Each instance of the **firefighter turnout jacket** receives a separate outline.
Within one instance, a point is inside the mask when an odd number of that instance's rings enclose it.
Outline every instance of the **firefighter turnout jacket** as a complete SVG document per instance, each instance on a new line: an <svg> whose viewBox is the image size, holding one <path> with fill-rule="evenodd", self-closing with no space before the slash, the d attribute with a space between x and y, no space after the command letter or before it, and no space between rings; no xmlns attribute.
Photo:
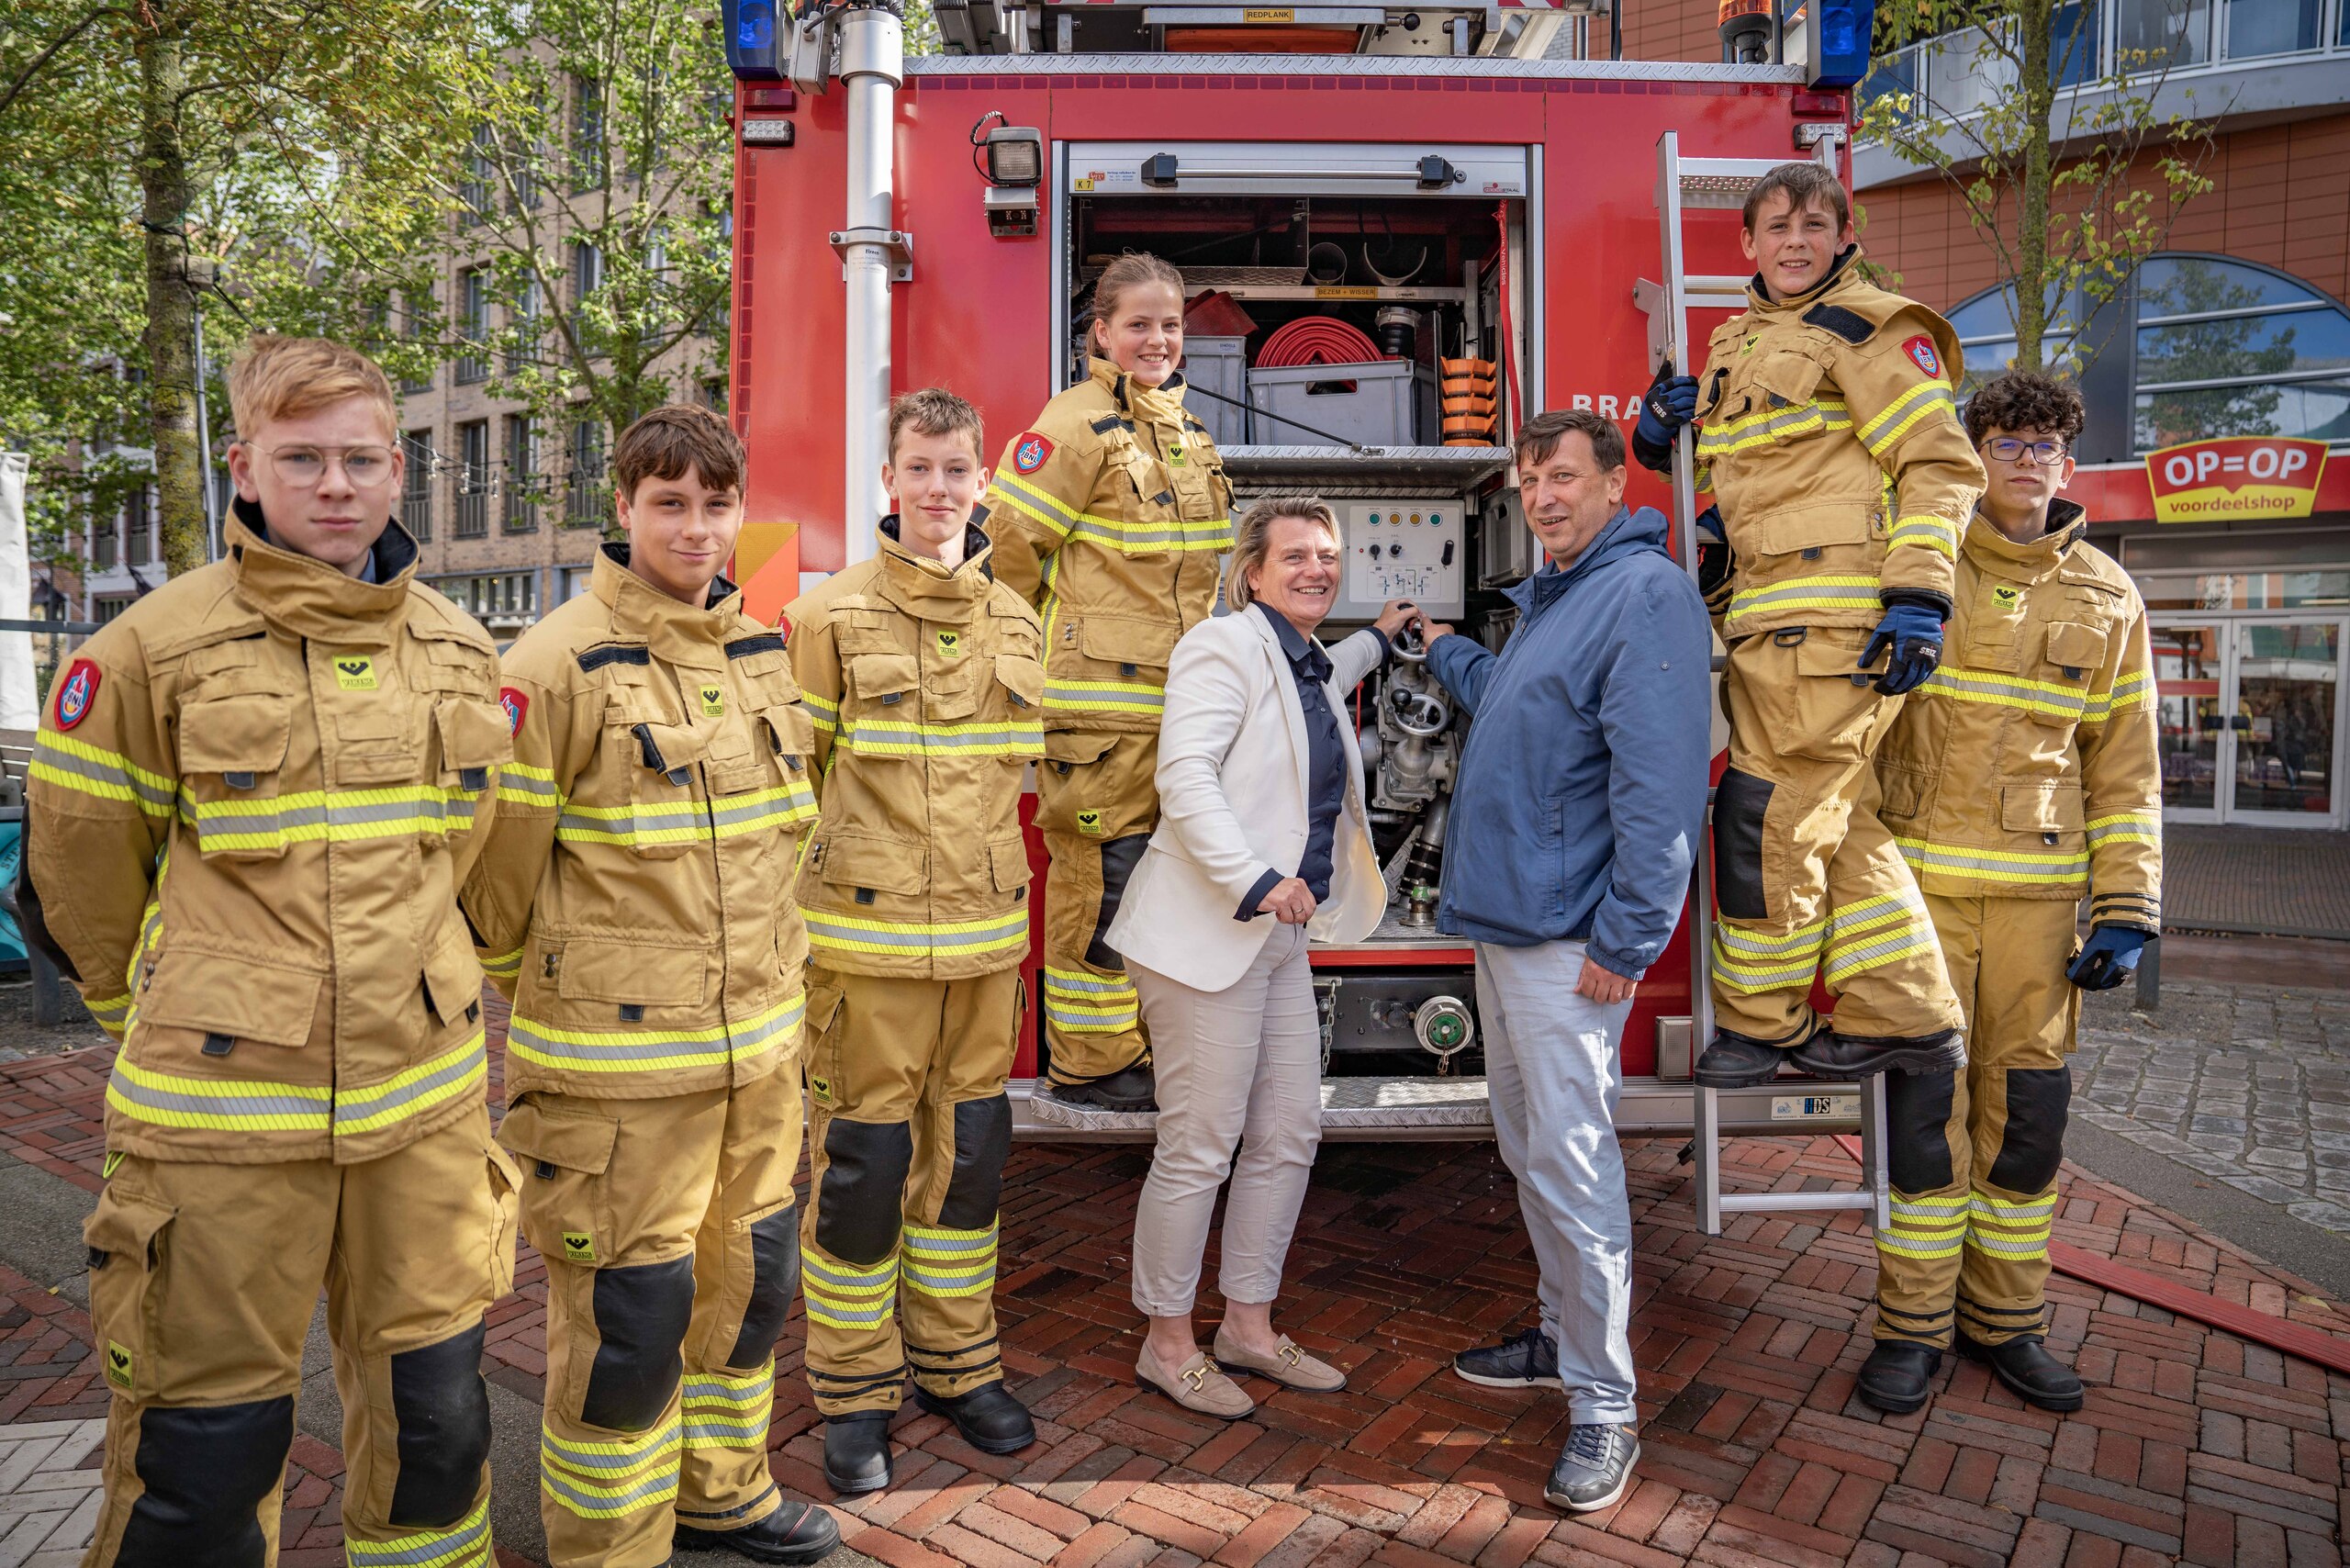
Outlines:
<svg viewBox="0 0 2350 1568"><path fill-rule="evenodd" d="M415 580L415 543L394 523L377 544L374 582L263 542L258 510L242 502L227 528L228 559L173 579L95 635L62 674L35 744L27 877L40 924L102 1025L124 1041L106 1095L108 1148L151 1158L238 1163L377 1158L460 1118L484 1102L486 1062L477 967L454 892L478 854L510 743L498 707L496 650L480 626Z"/></svg>
<svg viewBox="0 0 2350 1568"><path fill-rule="evenodd" d="M738 592L722 578L699 610L673 600L626 568L626 544L607 543L594 565L591 589L549 614L507 655L501 696L516 750L499 788L502 822L463 891L490 980L514 1002L506 1074L509 1094L542 1089L593 1097L632 1098L740 1085L777 1069L799 1040L805 938L790 890L799 841L816 812L808 769L814 742L781 634L742 613Z"/></svg>
<svg viewBox="0 0 2350 1568"><path fill-rule="evenodd" d="M1036 822L1049 857L1045 893L1043 976L1050 1079L1069 1084L1112 1076L1143 1060L1147 1048L1136 994L1119 955L1101 940L1158 816L1154 771L1168 661L1180 636L1214 611L1221 555L1232 547L1231 489L1206 429L1184 409L1181 375L1156 389L1143 387L1108 361L1092 360L1089 378L1054 397L1029 429L1007 444L985 497L998 578L1036 606L1043 618L1046 763L1039 769Z"/></svg>
<svg viewBox="0 0 2350 1568"><path fill-rule="evenodd" d="M801 1148L798 1072L805 939L790 890L798 849L816 808L809 777L813 739L780 633L742 614L738 593L722 578L699 607L677 601L629 570L629 545L604 545L588 592L554 611L509 650L502 697L516 740L498 825L462 895L496 983L514 999L506 1070L513 1103L498 1136L522 1166L522 1230L548 1264L548 1348L540 1503L552 1563L636 1568L666 1562L676 1524L726 1530L760 1521L782 1504L766 1462L775 1344L799 1282L798 1222L790 1184Z"/></svg>
<svg viewBox="0 0 2350 1568"><path fill-rule="evenodd" d="M811 936L809 1096L813 1114L811 1200L802 1224L810 1384L824 1415L897 1407L908 1362L929 1393L951 1398L1002 1376L993 1308L999 1196L1012 1120L1005 1087L1024 1005L1017 969L1028 951L1028 861L1017 814L1026 765L1043 755L1038 620L1021 596L991 577L990 539L975 523L955 569L907 551L894 517L881 522L878 557L844 571L788 610L794 666L816 719L822 816L799 889Z"/></svg>
<svg viewBox="0 0 2350 1568"><path fill-rule="evenodd" d="M2068 1058L2076 1042L2079 994L2065 974L2076 948L2076 907L2087 890L2094 922L2160 932L2160 790L2154 676L2144 606L2125 573L2086 541L2081 508L2056 500L2042 538L2018 544L1977 516L1962 540L1945 663L1907 702L1877 756L1883 819L1920 883L1948 972L1968 1019L1968 1062L1964 1073L1891 1074L1887 1085L1892 1171L1889 1224L1878 1236L1877 1337L1948 1345L1954 1327L1981 1344L2043 1333L2049 1243L2071 1091Z"/></svg>
<svg viewBox="0 0 2350 1568"><path fill-rule="evenodd" d="M1948 614L1958 539L1984 487L1982 469L1957 418L1953 390L1961 374L1958 341L1947 323L1923 306L1865 283L1850 266L1857 252L1848 251L1819 286L1783 301L1768 297L1758 281L1749 285L1749 308L1714 331L1700 387L1699 486L1715 493L1735 559L1735 581L1721 631L1726 642L1787 626L1875 627L1885 603L1901 596Z"/></svg>
<svg viewBox="0 0 2350 1568"><path fill-rule="evenodd" d="M425 1562L483 1568L490 1563L487 1401L480 1372L486 1311L512 1283L516 1170L489 1137L479 972L455 893L480 848L509 736L496 704L496 651L480 626L416 582L417 545L395 522L376 541L363 579L270 543L258 508L241 500L226 530L227 559L171 580L97 633L61 674L36 741L22 902L28 927L122 1043L107 1092L106 1184L85 1225L92 1318L112 1400L92 1568L272 1558L308 1327L323 1286L349 1465L341 1523L355 1568Z"/></svg>

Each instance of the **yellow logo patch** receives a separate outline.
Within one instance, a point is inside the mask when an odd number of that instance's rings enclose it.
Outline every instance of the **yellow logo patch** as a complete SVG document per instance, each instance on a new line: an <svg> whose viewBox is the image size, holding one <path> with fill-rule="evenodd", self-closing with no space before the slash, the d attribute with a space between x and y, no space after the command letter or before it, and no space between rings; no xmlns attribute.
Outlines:
<svg viewBox="0 0 2350 1568"><path fill-rule="evenodd" d="M378 682L372 657L367 655L337 655L331 662L339 688L347 691L375 690L378 689Z"/></svg>
<svg viewBox="0 0 2350 1568"><path fill-rule="evenodd" d="M814 1098L826 1104L832 1104L834 1101L828 1080L824 1078L811 1075L808 1081L810 1089Z"/></svg>
<svg viewBox="0 0 2350 1568"><path fill-rule="evenodd" d="M1078 830L1082 834L1099 835L1103 832L1102 813L1098 810L1080 809L1075 813L1075 820Z"/></svg>
<svg viewBox="0 0 2350 1568"><path fill-rule="evenodd" d="M1759 335L1746 337L1740 351L1741 356L1751 352L1760 340Z"/></svg>
<svg viewBox="0 0 2350 1568"><path fill-rule="evenodd" d="M128 1391L134 1385L134 1360L131 1352L118 1343L108 1339L106 1350L106 1377L109 1383Z"/></svg>
<svg viewBox="0 0 2350 1568"><path fill-rule="evenodd" d="M566 1231L562 1233L561 1239L565 1259L572 1261L591 1262L596 1260L596 1250L592 1234Z"/></svg>
<svg viewBox="0 0 2350 1568"><path fill-rule="evenodd" d="M952 659L959 657L963 650L959 632L951 630L939 630L934 633L936 648L940 657Z"/></svg>
<svg viewBox="0 0 2350 1568"><path fill-rule="evenodd" d="M703 716L715 718L723 716L724 710L724 690L721 685L703 685L698 689Z"/></svg>
<svg viewBox="0 0 2350 1568"><path fill-rule="evenodd" d="M2022 590L2011 585L1996 585L1992 589L1992 598L2003 609L2014 609L2020 599Z"/></svg>
<svg viewBox="0 0 2350 1568"><path fill-rule="evenodd" d="M1180 442L1170 442L1168 448L1168 461L1170 466L1186 466L1186 459L1183 448Z"/></svg>

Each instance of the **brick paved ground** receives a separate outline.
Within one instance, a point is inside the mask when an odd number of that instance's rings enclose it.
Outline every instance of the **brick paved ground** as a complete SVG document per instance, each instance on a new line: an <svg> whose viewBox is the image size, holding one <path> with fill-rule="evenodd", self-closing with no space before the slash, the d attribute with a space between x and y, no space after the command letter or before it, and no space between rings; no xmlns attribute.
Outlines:
<svg viewBox="0 0 2350 1568"><path fill-rule="evenodd" d="M2175 928L2350 937L2350 834L2294 829L2170 823L2164 829L2164 900L2165 925Z"/></svg>
<svg viewBox="0 0 2350 1568"><path fill-rule="evenodd" d="M1912 1417L1882 1418L1852 1398L1873 1255L1855 1217L1743 1216L1718 1240L1693 1235L1672 1142L1629 1145L1637 1236L1634 1331L1645 1429L1639 1486L1611 1513L1566 1520L1540 1503L1541 1480L1564 1434L1565 1405L1556 1394L1476 1389L1449 1375L1446 1357L1512 1328L1524 1312L1534 1272L1508 1180L1488 1145L1329 1146L1324 1152L1293 1256L1281 1320L1307 1347L1349 1369L1350 1392L1310 1397L1251 1380L1258 1415L1233 1427L1199 1420L1130 1382L1139 1321L1125 1298L1125 1243L1147 1154L1124 1147L1019 1148L1008 1172L1000 1305L1013 1385L1041 1416L1041 1445L1010 1460L977 1454L934 1417L901 1417L898 1486L839 1510L848 1544L894 1567L1319 1568L1713 1563L1930 1568L1936 1562L2077 1568L2337 1563L2350 1435L2350 1380L2060 1277L2051 1338L2095 1384L2085 1410L2063 1419L2022 1407L1974 1366L1952 1365L1933 1405ZM2251 1307L2350 1335L2350 1311L2312 1286L2070 1167L2059 1238ZM15 1324L0 1340L0 1420L95 1416L85 1318L59 1299L0 1276ZM102 1052L0 1068L0 1148L92 1184ZM1729 1169L1745 1184L1790 1188L1850 1180L1852 1165L1832 1140L1739 1140ZM538 1395L543 1272L528 1259L520 1291L498 1309L487 1369L502 1384ZM820 1439L793 1355L785 1355L770 1444L784 1485L821 1499ZM332 1561L332 1450L300 1438L289 1528L289 1563Z"/></svg>
<svg viewBox="0 0 2350 1568"><path fill-rule="evenodd" d="M2079 1053L2075 1063L2074 1115L2334 1232L2350 1234L2350 992L2165 980L2160 1010L2151 1014L2132 1010L2127 990L2085 998Z"/></svg>

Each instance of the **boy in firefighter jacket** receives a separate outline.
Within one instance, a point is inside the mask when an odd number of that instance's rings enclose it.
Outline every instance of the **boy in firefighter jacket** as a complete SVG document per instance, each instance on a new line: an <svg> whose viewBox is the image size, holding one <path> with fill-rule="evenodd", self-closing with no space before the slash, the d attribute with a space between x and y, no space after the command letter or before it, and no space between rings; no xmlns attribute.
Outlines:
<svg viewBox="0 0 2350 1568"><path fill-rule="evenodd" d="M1908 693L1934 668L1950 605L1957 541L1983 486L1982 469L1959 424L1952 390L1960 374L1957 340L1939 316L1857 275L1847 194L1826 167L1801 162L1766 174L1746 199L1741 243L1758 267L1746 310L1713 333L1703 381L1665 374L1646 398L1634 445L1650 466L1668 466L1673 437L1693 411L1704 423L1697 443L1701 487L1714 489L1733 564L1719 630L1729 650L1721 687L1731 738L1712 821L1718 918L1711 963L1717 1032L1696 1066L1697 1081L1718 1088L1767 1083L1786 1058L1820 1076L1948 1070L1963 1063L1962 1016L1913 876L1879 817L1871 760ZM1836 1000L1832 1034L1808 1003L1815 974Z"/></svg>
<svg viewBox="0 0 2350 1568"><path fill-rule="evenodd" d="M1183 407L1181 274L1156 256L1126 254L1113 262L1094 286L1089 378L1061 392L1004 451L985 496L999 578L1038 609L1044 622L1046 763L1039 768L1036 819L1047 853L1042 986L1051 1081L1058 1098L1113 1110L1148 1111L1156 1103L1137 994L1120 957L1103 938L1158 816L1155 775L1167 664L1180 636L1214 611L1221 555L1232 549L1231 491L1207 430Z"/></svg>
<svg viewBox="0 0 2350 1568"><path fill-rule="evenodd" d="M982 1452L1013 1453L1035 1441L1033 1420L1004 1387L993 1306L999 1199L1012 1123L1005 1085L1024 1003L1017 968L1028 950L1028 864L1018 813L1025 767L1045 755L1040 624L1023 597L993 577L990 542L974 516L985 483L980 418L965 400L935 387L903 396L892 409L884 481L899 510L881 523L878 557L847 568L786 610L794 667L815 721L821 817L799 886L811 953L807 1089L813 1120L811 1199L802 1230L808 1378L826 1423L823 1472L841 1493L866 1493L890 1484L889 1425L911 1367L917 1404L949 1419Z"/></svg>
<svg viewBox="0 0 2350 1568"><path fill-rule="evenodd" d="M260 337L231 366L233 508L223 560L170 580L95 634L59 677L37 737L20 903L27 929L121 1044L107 1092L106 1185L86 1224L91 1314L111 1402L91 1567L274 1561L307 1329L323 1283L349 1469L341 1520L351 1563L489 1566L489 1405L479 1372L486 1311L512 1283L515 1171L489 1137L480 980L455 891L480 850L509 742L496 705L496 653L483 628L417 581L418 546L390 516L404 466L388 380L360 353L324 341Z"/></svg>
<svg viewBox="0 0 2350 1568"><path fill-rule="evenodd" d="M1989 382L1968 402L1965 429L1985 459L1989 488L1961 542L1946 660L1908 701L1876 757L1883 818L1917 877L1968 1024L1966 1068L1890 1079L1891 1224L1878 1235L1877 1344L1858 1376L1861 1397L1888 1412L1918 1409L1946 1347L1984 1361L2021 1398L2053 1411L2081 1407L2082 1383L2044 1349L2044 1289L2081 991L2121 984L2160 926L2160 779L2150 637L2141 596L2118 564L2086 542L2082 508L2055 497L2074 471L2070 447L2085 420L2077 389L2042 375L2009 373ZM2076 937L2076 909L2086 891L2093 927L2086 946Z"/></svg>
<svg viewBox="0 0 2350 1568"><path fill-rule="evenodd" d="M498 1135L522 1169L522 1228L548 1267L547 1371L541 1454L541 1512L554 1568L653 1568L678 1546L723 1547L762 1562L813 1562L838 1543L827 1514L780 1495L766 1459L776 1343L799 1280L798 1221L791 1183L800 1156L803 934L791 892L792 866L815 807L809 775L811 736L780 634L743 614L739 592L720 576L740 530L744 451L724 421L703 408L658 408L623 431L613 454L623 543L602 546L589 588L528 630L506 655L502 695L516 756L500 787L501 818L462 895L491 979L513 1002L505 1078L512 1103Z"/></svg>

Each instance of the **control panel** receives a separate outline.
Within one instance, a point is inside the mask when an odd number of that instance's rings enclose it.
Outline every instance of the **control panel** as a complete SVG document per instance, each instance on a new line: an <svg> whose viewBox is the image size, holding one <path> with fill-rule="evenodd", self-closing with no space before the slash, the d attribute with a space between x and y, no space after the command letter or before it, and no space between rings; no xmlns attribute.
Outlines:
<svg viewBox="0 0 2350 1568"><path fill-rule="evenodd" d="M1456 498L1399 501L1366 500L1336 502L1345 532L1347 557L1339 600L1331 614L1337 620L1371 620L1389 599L1409 599L1439 619L1462 613L1468 535L1466 508Z"/></svg>

